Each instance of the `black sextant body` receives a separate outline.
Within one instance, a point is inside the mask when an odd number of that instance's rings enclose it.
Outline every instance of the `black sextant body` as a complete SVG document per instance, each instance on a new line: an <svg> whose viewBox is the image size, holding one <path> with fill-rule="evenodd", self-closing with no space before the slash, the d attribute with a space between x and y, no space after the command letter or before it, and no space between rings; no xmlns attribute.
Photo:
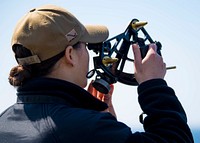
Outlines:
<svg viewBox="0 0 200 143"><path fill-rule="evenodd" d="M93 81L93 86L99 91L103 93L108 93L110 88L110 84L116 83L118 81L124 84L136 86L138 84L133 73L129 73L125 71L125 63L129 61L134 62L134 59L129 57L128 55L130 47L132 44L136 43L139 45L141 53L142 58L144 58L148 50L150 42L151 43L155 43L157 46L157 52L160 56L161 54L161 48L162 46L160 42L153 41L149 34L147 32L144 27L147 23L148 22L141 22L137 19L133 19L128 26L124 32L114 37L107 40L102 43L94 44L88 44L88 48L89 50L93 50L98 56L94 57L93 59L94 65L94 69L89 72L87 76L89 78L91 78L96 72L96 78L94 82Z"/></svg>

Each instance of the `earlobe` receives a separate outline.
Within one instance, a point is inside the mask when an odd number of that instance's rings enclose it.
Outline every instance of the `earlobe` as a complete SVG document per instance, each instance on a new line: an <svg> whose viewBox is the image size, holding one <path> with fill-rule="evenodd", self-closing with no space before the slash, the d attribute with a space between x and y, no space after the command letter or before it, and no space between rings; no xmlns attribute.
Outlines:
<svg viewBox="0 0 200 143"><path fill-rule="evenodd" d="M72 66L74 66L74 62L75 64L74 59L74 55L73 51L74 53L73 49L74 50L72 46L68 46L65 50L65 59L66 63Z"/></svg>

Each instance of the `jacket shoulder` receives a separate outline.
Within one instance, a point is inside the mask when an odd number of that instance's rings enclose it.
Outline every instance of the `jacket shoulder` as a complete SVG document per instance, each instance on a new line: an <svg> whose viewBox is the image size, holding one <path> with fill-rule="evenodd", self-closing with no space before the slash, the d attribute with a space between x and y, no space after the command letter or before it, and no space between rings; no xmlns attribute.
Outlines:
<svg viewBox="0 0 200 143"><path fill-rule="evenodd" d="M51 121L56 134L58 134L62 141L70 141L68 140L75 142L89 142L87 143L94 142L98 143L102 142L107 143L108 141L111 142L117 142L115 143L125 142L125 141L131 133L131 131L129 127L122 123L117 121L116 118L109 113L102 112L91 110L84 109L80 108L71 108L63 106L58 106L56 110L55 106L54 109L49 110L49 114L50 113L52 117L52 121ZM115 136L115 138L112 137Z"/></svg>

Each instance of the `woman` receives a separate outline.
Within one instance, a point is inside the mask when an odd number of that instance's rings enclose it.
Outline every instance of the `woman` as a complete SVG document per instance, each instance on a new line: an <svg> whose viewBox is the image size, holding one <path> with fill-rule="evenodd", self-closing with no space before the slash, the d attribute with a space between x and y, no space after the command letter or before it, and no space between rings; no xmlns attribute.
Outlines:
<svg viewBox="0 0 200 143"><path fill-rule="evenodd" d="M9 78L10 84L17 87L17 103L12 106L2 113L0 120L0 143L16 143L20 142L33 143L55 143L59 142L86 143L123 143L146 142L150 143L161 142L182 142L192 143L193 139L189 127L188 127L185 113L173 90L166 83L164 79L166 68L162 58L156 52L156 44L150 45L148 53L144 59L141 58L139 47L135 43L133 46L135 73L136 78L139 84L138 90L140 106L147 116L144 120L144 128L145 132L139 133L140 132L132 133L129 127L123 123L117 121L111 100L113 89L113 85L111 85L111 91L106 96L96 91L90 83L88 91L84 90L87 84L87 80L86 75L88 71L89 57L86 47L86 43L96 43L103 42L108 36L108 31L106 27L102 26L84 26L70 13L62 8L49 5L33 9L22 18L17 25L12 37L12 46L18 65L11 70Z"/></svg>

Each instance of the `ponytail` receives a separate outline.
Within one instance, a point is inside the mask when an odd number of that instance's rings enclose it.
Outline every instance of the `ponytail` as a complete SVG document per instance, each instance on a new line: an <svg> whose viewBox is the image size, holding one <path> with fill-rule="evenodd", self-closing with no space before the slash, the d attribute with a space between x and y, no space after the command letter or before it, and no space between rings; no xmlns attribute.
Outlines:
<svg viewBox="0 0 200 143"><path fill-rule="evenodd" d="M28 65L21 65L15 66L15 67L11 69L8 79L9 79L9 83L14 86L21 86L24 82L29 80L32 78L37 77L44 76L51 72L52 68L60 58L64 56L65 52L66 51L64 51L59 54L51 58L41 62L41 63L34 64ZM15 54L16 61L19 58L24 58L32 55L31 51L23 46L18 44L14 44L12 48Z"/></svg>

